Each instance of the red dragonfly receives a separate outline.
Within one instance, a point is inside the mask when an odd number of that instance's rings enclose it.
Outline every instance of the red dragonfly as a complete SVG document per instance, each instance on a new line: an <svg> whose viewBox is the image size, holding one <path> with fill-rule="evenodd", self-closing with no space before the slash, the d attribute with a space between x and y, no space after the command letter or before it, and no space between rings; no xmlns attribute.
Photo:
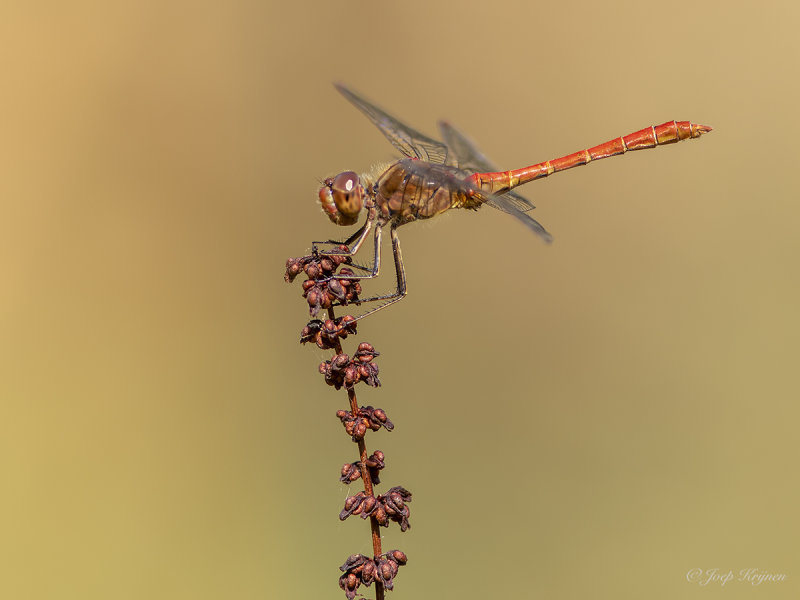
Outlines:
<svg viewBox="0 0 800 600"><path fill-rule="evenodd" d="M694 138L711 131L711 127L684 121L668 121L566 156L510 171L498 171L468 139L447 122L438 122L444 143L428 137L399 121L341 84L335 84L338 91L367 116L405 157L392 164L375 179L348 171L326 179L319 192L322 209L335 224L346 226L355 225L362 209L366 209L366 222L344 243L350 251L331 250L324 254L352 256L358 252L370 232L374 227L374 260L372 268L361 267L367 274L333 277L348 280L373 278L379 275L382 229L389 224L397 281L395 293L360 300L364 302L384 300L382 304L357 318L363 318L403 298L407 289L397 229L404 224L433 217L451 208L477 209L484 204L511 214L548 243L553 239L546 229L528 214L535 205L512 190L518 186L592 161Z"/></svg>

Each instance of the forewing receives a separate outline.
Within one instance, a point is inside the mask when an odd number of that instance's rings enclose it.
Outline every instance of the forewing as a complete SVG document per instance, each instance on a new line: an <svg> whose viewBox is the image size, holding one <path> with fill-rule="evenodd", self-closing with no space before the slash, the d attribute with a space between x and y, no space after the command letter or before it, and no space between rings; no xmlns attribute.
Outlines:
<svg viewBox="0 0 800 600"><path fill-rule="evenodd" d="M340 83L334 84L338 91L369 118L395 147L406 156L419 159L438 164L445 164L447 160L448 150L444 143L430 138L397 120L376 106L365 100Z"/></svg>
<svg viewBox="0 0 800 600"><path fill-rule="evenodd" d="M442 136L451 154L455 156L459 168L472 173L498 172L498 170L477 148L470 140L449 123L445 121L440 121L439 125ZM524 197L510 190L504 194L496 195L486 202L487 204L502 211L511 213L512 209L524 212L533 209L534 205Z"/></svg>

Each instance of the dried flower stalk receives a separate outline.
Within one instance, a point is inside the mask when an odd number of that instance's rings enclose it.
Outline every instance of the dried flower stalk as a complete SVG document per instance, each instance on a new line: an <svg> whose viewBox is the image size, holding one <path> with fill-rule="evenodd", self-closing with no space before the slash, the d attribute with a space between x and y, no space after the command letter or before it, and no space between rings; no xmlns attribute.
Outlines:
<svg viewBox="0 0 800 600"><path fill-rule="evenodd" d="M373 557L353 553L339 568L343 572L338 581L348 600L354 600L359 587L375 585L377 600L384 600L384 590L392 590L399 567L406 564L408 557L400 550L382 551L380 529L395 521L403 533L410 528L408 503L413 495L402 486L394 486L382 494L375 495L374 485L380 484L379 473L385 466L385 454L379 450L368 453L365 438L368 431L393 430L394 426L384 410L370 406L359 406L355 388L359 382L375 388L380 387L379 370L374 360L379 354L370 343L360 342L352 358L342 350L342 340L357 333L357 319L349 315L336 318L333 307L359 303L360 283L346 278L354 272L348 266L351 262L346 246L339 246L333 250L342 254L314 252L311 256L287 260L285 280L290 283L302 272L308 277L302 286L311 316L316 317L322 309L327 312L327 320L314 319L303 328L300 340L303 344L314 342L319 348L333 350L336 354L319 365L319 370L328 385L337 390L344 388L348 394L349 409L335 412L358 449L358 460L342 466L339 480L347 485L361 478L364 490L348 497L339 515L342 521L355 514L370 521Z"/></svg>

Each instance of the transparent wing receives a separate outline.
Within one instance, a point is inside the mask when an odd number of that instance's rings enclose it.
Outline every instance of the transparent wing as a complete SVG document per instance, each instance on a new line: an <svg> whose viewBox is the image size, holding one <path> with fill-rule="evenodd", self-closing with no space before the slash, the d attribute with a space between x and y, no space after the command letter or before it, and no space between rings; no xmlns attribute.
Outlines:
<svg viewBox="0 0 800 600"><path fill-rule="evenodd" d="M513 216L547 243L551 243L553 239L552 235L537 221L524 211L517 208L515 204L502 202L506 199L504 196L498 196L482 192L478 192L479 196L484 203L496 207Z"/></svg>
<svg viewBox="0 0 800 600"><path fill-rule="evenodd" d="M497 170L490 162L477 148L470 140L447 121L439 121L439 126L442 137L449 149L455 156L458 162L459 168L473 172L493 172Z"/></svg>
<svg viewBox="0 0 800 600"><path fill-rule="evenodd" d="M497 172L498 170L477 148L470 140L449 123L445 121L440 121L439 126L442 136L448 148L458 162L458 167L471 173ZM510 190L504 194L494 195L487 204L505 212L511 212L511 207L516 210L526 212L535 207L528 199Z"/></svg>
<svg viewBox="0 0 800 600"><path fill-rule="evenodd" d="M416 158L437 164L446 164L448 155L448 148L444 143L425 136L412 128L402 123L376 106L365 100L340 83L334 84L338 91L369 118L381 131L385 136L401 153L411 158Z"/></svg>

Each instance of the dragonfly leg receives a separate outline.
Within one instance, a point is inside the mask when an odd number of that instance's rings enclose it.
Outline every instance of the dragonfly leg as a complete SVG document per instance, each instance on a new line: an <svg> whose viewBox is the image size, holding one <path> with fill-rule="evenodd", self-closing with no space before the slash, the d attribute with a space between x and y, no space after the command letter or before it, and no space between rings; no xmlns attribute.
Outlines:
<svg viewBox="0 0 800 600"><path fill-rule="evenodd" d="M319 254L342 256L351 256L355 255L363 244L375 222L375 217L372 213L368 215L364 225L360 228L352 235L344 241L329 240L323 241L312 241L312 251L314 254L321 253ZM346 253L335 249L321 252L317 249L317 244L346 245L349 249Z"/></svg>
<svg viewBox="0 0 800 600"><path fill-rule="evenodd" d="M395 225L393 225L390 231L393 254L395 264L397 288L394 293L385 295L377 296L360 300L360 302L368 302L386 300L384 303L357 317L356 320L360 320L381 310L397 302L406 296L407 292L407 287L400 245Z"/></svg>
<svg viewBox="0 0 800 600"><path fill-rule="evenodd" d="M334 279L345 280L356 280L376 278L379 274L381 257L380 257L382 234L382 226L379 225L375 227L374 240L374 256L373 265L371 269L357 265L349 265L369 272L364 275L333 275L326 280ZM324 254L335 255L352 255L352 250L350 254L331 252ZM359 244L364 243L362 239Z"/></svg>
<svg viewBox="0 0 800 600"><path fill-rule="evenodd" d="M312 254L315 256L319 255L336 256L353 256L359 251L371 229L374 223L374 215L368 215L367 219L363 226L347 239L343 241L332 240L320 241L312 241ZM317 247L318 244L328 244L338 246L344 245L348 247L348 251L342 251L335 248L330 250L320 251ZM354 263L350 263L349 266L362 271L369 272L373 271L373 267L367 267Z"/></svg>
<svg viewBox="0 0 800 600"><path fill-rule="evenodd" d="M326 253L325 251L321 251L316 247L319 245L334 245L336 246L345 245L349 248L351 244L357 240L362 236L365 235L365 231L369 223L366 223L361 227L352 235L345 240L335 240L331 239L327 240L316 240L312 241L312 252L322 253Z"/></svg>

